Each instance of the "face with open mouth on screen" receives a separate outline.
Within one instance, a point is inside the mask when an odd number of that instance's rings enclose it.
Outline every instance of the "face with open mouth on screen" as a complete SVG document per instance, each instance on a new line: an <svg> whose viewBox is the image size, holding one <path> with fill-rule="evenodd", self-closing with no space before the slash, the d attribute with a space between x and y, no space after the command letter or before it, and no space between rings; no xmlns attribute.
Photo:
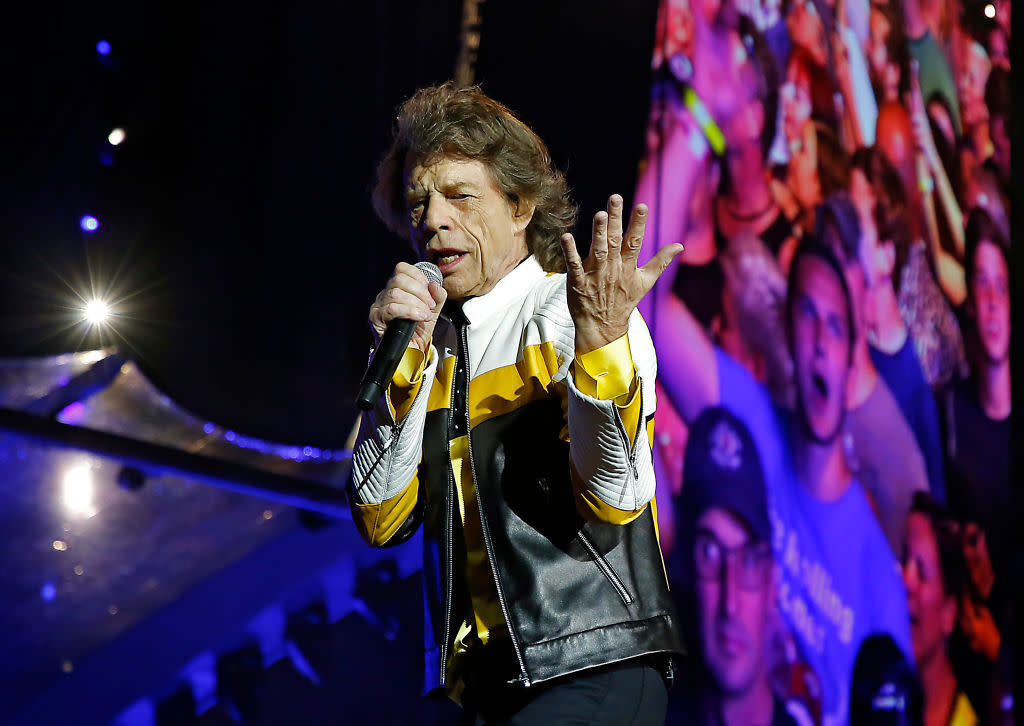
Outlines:
<svg viewBox="0 0 1024 726"><path fill-rule="evenodd" d="M810 438L822 444L831 443L840 432L844 420L847 378L849 374L851 344L849 310L842 284L830 265L814 254L800 257L791 273L797 276L794 287L794 299L790 305L792 346L798 403L798 414Z"/></svg>

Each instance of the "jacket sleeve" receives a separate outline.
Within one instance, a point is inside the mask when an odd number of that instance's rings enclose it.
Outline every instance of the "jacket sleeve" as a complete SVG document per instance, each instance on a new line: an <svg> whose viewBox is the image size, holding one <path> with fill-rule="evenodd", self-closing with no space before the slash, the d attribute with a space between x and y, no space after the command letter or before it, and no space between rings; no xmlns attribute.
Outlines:
<svg viewBox="0 0 1024 726"><path fill-rule="evenodd" d="M359 433L353 451L352 469L349 484L349 498L354 520L363 538L372 546L387 546L399 531L406 535L411 534L419 524L408 521L416 515L419 492L417 470L420 462L425 418L430 389L435 375L438 356L432 346L428 359L416 348L408 348L391 385L372 410L361 417Z"/></svg>
<svg viewBox="0 0 1024 726"><path fill-rule="evenodd" d="M655 477L651 450L656 364L653 345L648 330L639 313L634 310L627 335L601 348L575 358L568 382L568 420L571 467L577 509L584 518L624 525L639 516L655 496Z"/></svg>

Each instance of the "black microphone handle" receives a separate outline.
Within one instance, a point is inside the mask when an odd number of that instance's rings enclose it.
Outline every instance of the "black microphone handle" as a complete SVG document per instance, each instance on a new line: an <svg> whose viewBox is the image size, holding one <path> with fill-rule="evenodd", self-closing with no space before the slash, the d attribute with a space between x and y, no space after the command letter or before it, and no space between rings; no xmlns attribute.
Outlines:
<svg viewBox="0 0 1024 726"><path fill-rule="evenodd" d="M356 401L358 407L365 412L371 410L390 383L407 348L417 325L417 321L397 317L389 323L362 379Z"/></svg>

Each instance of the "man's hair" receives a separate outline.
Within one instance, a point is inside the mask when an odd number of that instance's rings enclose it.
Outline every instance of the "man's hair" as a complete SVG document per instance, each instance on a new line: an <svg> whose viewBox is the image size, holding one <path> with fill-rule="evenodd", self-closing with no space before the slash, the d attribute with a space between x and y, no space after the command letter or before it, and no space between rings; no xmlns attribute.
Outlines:
<svg viewBox="0 0 1024 726"><path fill-rule="evenodd" d="M817 170L822 197L826 198L835 192L849 188L850 164L850 156L842 146L836 131L822 121L814 120L813 124L816 138L817 158Z"/></svg>
<svg viewBox="0 0 1024 726"><path fill-rule="evenodd" d="M838 248L834 250L844 265L860 265L860 250L862 235L857 212L847 192L839 191L829 195L819 208L816 219L816 235L820 241L826 241L826 233L829 226L833 226L837 230L839 241Z"/></svg>
<svg viewBox="0 0 1024 726"><path fill-rule="evenodd" d="M972 297L971 289L976 271L976 254L979 246L984 241L994 244L1000 252L1009 271L1009 244L1000 227L993 219L987 211L977 206L970 213L966 221L964 234L965 242L964 271L968 297Z"/></svg>
<svg viewBox="0 0 1024 726"><path fill-rule="evenodd" d="M856 337L854 312L852 296L843 271L842 263L834 250L812 234L807 234L798 244L790 265L787 285L786 308L786 328L791 347L793 340L792 319L797 290L799 265L804 258L815 257L825 263L831 270L839 282L845 302L849 350L849 363L852 359Z"/></svg>
<svg viewBox="0 0 1024 726"><path fill-rule="evenodd" d="M552 272L565 270L559 238L575 224L577 208L570 200L565 175L554 167L548 150L543 141L505 106L484 94L478 86L460 87L449 81L441 85L418 90L399 107L392 144L377 168L377 183L373 193L373 206L380 219L393 231L405 238L409 237L409 218L406 212L404 166L410 154L423 163L442 157L480 161L488 168L498 188L512 204L526 203L536 205L532 219L526 231L527 246L545 270Z"/></svg>

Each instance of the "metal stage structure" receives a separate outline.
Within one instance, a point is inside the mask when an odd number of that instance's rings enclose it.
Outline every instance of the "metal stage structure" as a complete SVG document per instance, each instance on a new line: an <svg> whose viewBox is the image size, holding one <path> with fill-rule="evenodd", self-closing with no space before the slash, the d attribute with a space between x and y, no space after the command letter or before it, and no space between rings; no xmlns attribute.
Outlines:
<svg viewBox="0 0 1024 726"><path fill-rule="evenodd" d="M0 503L2 583L0 618L4 654L0 659L0 724L116 724L120 726L171 724L361 722L383 708L375 690L386 674L400 673L403 691L386 693L395 722L428 722L445 707L418 699L421 637L418 542L380 551L365 546L352 524L343 488L352 452L277 444L249 437L193 416L157 390L134 363L113 351L101 350L50 357L0 360Z"/></svg>

